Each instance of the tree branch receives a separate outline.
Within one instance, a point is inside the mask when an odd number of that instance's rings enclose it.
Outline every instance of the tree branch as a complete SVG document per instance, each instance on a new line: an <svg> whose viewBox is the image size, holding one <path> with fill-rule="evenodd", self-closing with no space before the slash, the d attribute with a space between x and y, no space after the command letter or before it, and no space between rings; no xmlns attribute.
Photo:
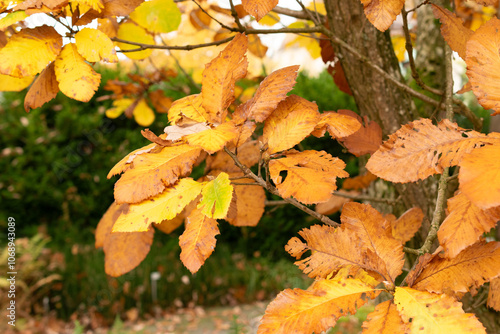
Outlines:
<svg viewBox="0 0 500 334"><path fill-rule="evenodd" d="M310 18L308 14L303 11L292 10L287 8L276 6L272 11L278 14L281 14L299 19L309 20ZM326 18L325 16L317 12L314 12L309 10L307 11L311 13L318 17L322 21L320 22L325 22Z"/></svg>

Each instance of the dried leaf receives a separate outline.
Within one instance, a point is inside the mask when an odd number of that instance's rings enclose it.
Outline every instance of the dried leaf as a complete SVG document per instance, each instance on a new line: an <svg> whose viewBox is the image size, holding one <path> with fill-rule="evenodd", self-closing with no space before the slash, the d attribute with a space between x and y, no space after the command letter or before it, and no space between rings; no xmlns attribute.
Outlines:
<svg viewBox="0 0 500 334"><path fill-rule="evenodd" d="M378 150L379 147L382 143L382 130L377 122L369 121L365 115L364 122L366 124L353 134L347 137L341 139L341 141L351 153L358 157L365 154L371 154ZM351 116L357 118L360 123L363 120L355 113L349 110L339 110L337 113Z"/></svg>
<svg viewBox="0 0 500 334"><path fill-rule="evenodd" d="M453 13L446 9L436 5L432 4L433 13L435 17L439 19L441 23L441 34L453 51L457 52L462 59L466 60L466 44L467 42L474 32L470 29L464 26L462 20Z"/></svg>
<svg viewBox="0 0 500 334"><path fill-rule="evenodd" d="M363 329L363 334L382 334L405 333L407 332L407 327L403 322L395 304L389 300L379 304L375 307L374 311L368 314L367 319L362 325Z"/></svg>
<svg viewBox="0 0 500 334"><path fill-rule="evenodd" d="M356 279L342 279L338 280L318 280L308 290L294 289L287 289L281 292L269 305L258 329L257 334L296 333L319 333L333 327L341 316L355 313L356 309L366 303L370 299L375 298L380 292L371 286Z"/></svg>
<svg viewBox="0 0 500 334"><path fill-rule="evenodd" d="M192 273L196 273L215 249L216 241L215 236L220 233L218 228L216 219L209 218L201 212L201 208L197 208L190 213L190 214L186 219L186 229L179 239L179 243L181 250L180 258L183 263Z"/></svg>
<svg viewBox="0 0 500 334"><path fill-rule="evenodd" d="M398 15L400 14L405 2L404 0L361 0L364 7L365 14L368 19L378 30L382 31L386 31L392 24Z"/></svg>
<svg viewBox="0 0 500 334"><path fill-rule="evenodd" d="M222 219L226 217L231 201L233 193L233 187L227 173L221 172L216 179L208 182L202 189L202 199L198 206L202 211L201 212L207 217L215 219Z"/></svg>
<svg viewBox="0 0 500 334"><path fill-rule="evenodd" d="M36 79L33 84L28 91L25 97L24 107L27 112L33 109L40 107L47 102L55 98L59 90L58 83L55 75L54 66L54 62L51 62L41 73Z"/></svg>
<svg viewBox="0 0 500 334"><path fill-rule="evenodd" d="M299 143L314 130L320 116L317 105L302 98L295 95L291 95L279 103L277 107L268 118L264 126L263 135L263 143L268 145L267 153L271 154L289 149Z"/></svg>
<svg viewBox="0 0 500 334"><path fill-rule="evenodd" d="M394 297L394 301L402 318L410 328L410 333L426 333L431 334L454 333L486 333L485 328L473 314L466 314L462 308L462 304L451 297L443 294L439 295L404 287L396 287L396 291Z"/></svg>
<svg viewBox="0 0 500 334"><path fill-rule="evenodd" d="M172 0L153 0L144 2L140 5L130 14L130 18L139 25L144 28L153 33L167 33L175 30L179 27L181 20L181 13L176 3Z"/></svg>
<svg viewBox="0 0 500 334"><path fill-rule="evenodd" d="M494 309L495 310L500 312L500 278L496 278L490 281L490 283L488 297L487 302L487 306Z"/></svg>
<svg viewBox="0 0 500 334"><path fill-rule="evenodd" d="M405 125L393 134L389 138L369 160L366 167L372 173L386 180L393 182L412 182L423 179L434 174L442 173L443 168L458 165L463 157L477 147L489 142L495 141L495 138L488 138L483 134L473 131L467 131L445 119L436 126L432 124L431 119L421 119Z"/></svg>
<svg viewBox="0 0 500 334"><path fill-rule="evenodd" d="M103 17L124 16L128 16L131 12L135 10L137 6L144 2L144 0L102 0L104 7L101 12L101 16Z"/></svg>
<svg viewBox="0 0 500 334"><path fill-rule="evenodd" d="M89 62L97 62L101 60L108 62L118 62L118 58L113 43L108 36L99 30L89 28L85 28L74 35L78 53L81 55Z"/></svg>
<svg viewBox="0 0 500 334"><path fill-rule="evenodd" d="M198 133L207 130L212 129L205 123L196 123L190 125L184 126L180 126L174 125L165 127L164 131L167 135L166 140L177 141L188 135Z"/></svg>
<svg viewBox="0 0 500 334"><path fill-rule="evenodd" d="M344 170L345 164L342 160L333 157L329 154L323 151L314 151L310 150L301 152L287 152L285 158L271 160L269 163L269 169L271 177L277 188L280 195L284 198L288 198L292 196L299 201L305 204L313 204L327 201L332 196L332 192L337 188L335 180L339 177L345 177L349 175ZM279 174L283 171L286 171L287 175L285 179Z"/></svg>
<svg viewBox="0 0 500 334"><path fill-rule="evenodd" d="M151 92L149 92L148 96L151 102L158 113L168 113L169 110L173 102L171 98L165 96L163 90L159 89Z"/></svg>
<svg viewBox="0 0 500 334"><path fill-rule="evenodd" d="M255 17L258 22L270 11L278 4L279 0L242 0L242 4L245 11L249 14Z"/></svg>
<svg viewBox="0 0 500 334"><path fill-rule="evenodd" d="M403 244L410 240L420 228L422 224L424 218L424 214L420 208L415 207L408 210L398 219L391 223L392 227L392 235Z"/></svg>
<svg viewBox="0 0 500 334"><path fill-rule="evenodd" d="M351 116L331 111L321 113L321 117L315 128L314 132L311 134L319 138L323 136L326 130L330 135L333 139L338 138L342 138L347 137L353 134L359 130L362 126L358 119Z"/></svg>

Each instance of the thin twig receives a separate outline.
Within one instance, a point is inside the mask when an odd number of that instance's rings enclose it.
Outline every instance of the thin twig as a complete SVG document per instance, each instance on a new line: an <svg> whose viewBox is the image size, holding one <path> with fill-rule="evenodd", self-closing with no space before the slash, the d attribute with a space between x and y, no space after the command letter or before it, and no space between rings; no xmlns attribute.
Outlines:
<svg viewBox="0 0 500 334"><path fill-rule="evenodd" d="M287 8L276 6L272 11L278 14L280 14L300 19L308 20L309 19L309 15L308 14L303 12L303 11L292 10ZM317 12L312 13L319 18L317 19L321 22L323 22L326 20L325 16Z"/></svg>
<svg viewBox="0 0 500 334"><path fill-rule="evenodd" d="M351 199L355 200L364 201L378 202L385 203L390 205L394 204L399 201L399 198L395 199L389 199L373 197L369 196L357 195L353 195L341 192L335 191L337 192L333 192L333 195L337 196Z"/></svg>
<svg viewBox="0 0 500 334"><path fill-rule="evenodd" d="M233 36L217 41L207 43L195 44L191 45L175 46L148 44L130 41L124 40L116 37L112 38L113 41L133 45L137 46L140 48L129 50L121 50L122 53L128 52L132 52L139 51L147 49L152 49L175 50L187 50L187 51L195 49L213 46L217 46L231 41L235 37Z"/></svg>
<svg viewBox="0 0 500 334"><path fill-rule="evenodd" d="M406 12L409 13L415 11L419 8L424 5L429 4L429 0L425 0L425 1L415 7L408 11Z"/></svg>
<svg viewBox="0 0 500 334"><path fill-rule="evenodd" d="M260 184L256 183L241 183L231 182L231 184L236 185L240 185L255 186L260 186Z"/></svg>
<svg viewBox="0 0 500 334"><path fill-rule="evenodd" d="M228 26L224 24L218 20L214 17L207 11L195 0L192 1L199 7L199 9L213 20L218 23L221 27L227 29L227 30L231 30L231 27Z"/></svg>
<svg viewBox="0 0 500 334"><path fill-rule="evenodd" d="M285 205L290 204L284 200L266 200L265 203L266 206L274 206Z"/></svg>
<svg viewBox="0 0 500 334"><path fill-rule="evenodd" d="M245 28L241 23L233 2L234 1L230 0L231 14L233 17L240 31L246 30L245 29Z"/></svg>
<svg viewBox="0 0 500 334"><path fill-rule="evenodd" d="M406 247L403 247L403 251L406 253L408 253L416 255L420 255L420 251L418 249L414 249Z"/></svg>
<svg viewBox="0 0 500 334"><path fill-rule="evenodd" d="M300 6L301 7L303 12L306 13L306 14L313 23L318 26L321 25L321 22L317 21L315 17L313 17L312 13L305 7L301 0L296 0L296 1Z"/></svg>

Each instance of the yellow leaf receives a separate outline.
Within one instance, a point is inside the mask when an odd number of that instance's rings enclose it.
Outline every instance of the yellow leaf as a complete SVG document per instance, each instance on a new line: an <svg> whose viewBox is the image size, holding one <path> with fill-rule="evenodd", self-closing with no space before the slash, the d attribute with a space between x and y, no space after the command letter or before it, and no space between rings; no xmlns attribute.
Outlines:
<svg viewBox="0 0 500 334"><path fill-rule="evenodd" d="M307 50L312 58L315 59L319 58L321 55L321 48L318 42L315 38L311 38L310 36L304 36L298 35L286 44L287 47L291 47L297 44L300 47ZM303 21L298 21L293 23L288 26L290 28L307 28L308 24ZM319 37L319 34L315 34L314 33L315 37Z"/></svg>
<svg viewBox="0 0 500 334"><path fill-rule="evenodd" d="M20 77L34 76L40 72L51 62L57 57L61 50L62 44L62 38L53 27L46 26L42 26L32 29L24 29L11 37L6 46L0 50L0 74L11 75L9 76Z"/></svg>
<svg viewBox="0 0 500 334"><path fill-rule="evenodd" d="M197 123L201 123L208 122L208 116L205 110L202 105L202 98L201 94L193 94L177 100L173 102L168 112L168 118L171 124L181 126L185 124Z"/></svg>
<svg viewBox="0 0 500 334"><path fill-rule="evenodd" d="M42 72L36 79L31 87L25 97L24 107L27 112L31 109L37 108L56 97L56 96L59 91L58 82L55 75L54 66L54 62L52 62Z"/></svg>
<svg viewBox="0 0 500 334"><path fill-rule="evenodd" d="M278 4L279 0L242 0L243 7L247 13L255 17L258 22L270 11Z"/></svg>
<svg viewBox="0 0 500 334"><path fill-rule="evenodd" d="M463 250L469 246L479 241L483 234L494 228L498 220L500 220L500 208L494 208L486 210L481 209L474 205L464 194L461 193L449 199L447 209L450 213L442 223L438 231L438 237L440 245L443 246L446 257L452 258L456 256Z"/></svg>
<svg viewBox="0 0 500 334"><path fill-rule="evenodd" d="M75 34L75 39L78 52L89 62L97 62L101 60L108 62L117 62L118 58L112 42L106 34L98 30L89 28L85 28Z"/></svg>
<svg viewBox="0 0 500 334"><path fill-rule="evenodd" d="M363 334L382 334L405 333L407 329L401 318L399 314L396 305L391 301L389 300L384 302L377 305L374 311L368 314L367 319L362 325L363 329Z"/></svg>
<svg viewBox="0 0 500 334"><path fill-rule="evenodd" d="M71 2L81 5L83 7L88 7L98 12L102 12L101 11L104 7L103 1L101 0L71 0Z"/></svg>
<svg viewBox="0 0 500 334"><path fill-rule="evenodd" d="M269 305L258 329L257 334L316 333L320 333L334 326L339 318L350 313L354 314L356 309L377 296L380 292L359 280L346 278L339 280L318 280L308 290L294 289L287 289L281 292Z"/></svg>
<svg viewBox="0 0 500 334"><path fill-rule="evenodd" d="M176 4L173 0L153 0L144 2L139 6L130 14L130 18L135 22L152 33L167 33L175 30L178 28L181 21L181 14Z"/></svg>
<svg viewBox="0 0 500 334"><path fill-rule="evenodd" d="M110 171L107 176L108 179L115 175L122 173L128 169L133 166L132 163L136 156L145 153L147 153L155 149L158 146L154 143L152 143L148 145L139 149L135 150L127 155L116 164Z"/></svg>
<svg viewBox="0 0 500 334"><path fill-rule="evenodd" d="M207 153L212 154L223 149L226 144L236 138L238 134L237 129L232 122L226 122L213 129L209 129L194 134L188 135L184 139L190 144L188 145L199 147L206 151Z"/></svg>
<svg viewBox="0 0 500 334"><path fill-rule="evenodd" d="M200 153L200 149L184 145L177 145L169 147L164 147L159 153L144 153L136 156L133 162L133 168L127 169L120 179L115 185L115 200L119 203L137 203L163 192L168 186L173 184L180 178L190 174L193 166Z"/></svg>
<svg viewBox="0 0 500 334"><path fill-rule="evenodd" d="M408 210L398 219L391 222L392 228L392 235L403 244L410 240L414 235L420 228L424 219L424 215L421 209L417 207L415 207Z"/></svg>
<svg viewBox="0 0 500 334"><path fill-rule="evenodd" d="M474 131L467 131L445 119L435 126L430 119L421 119L405 125L393 134L389 138L371 157L366 166L368 170L377 176L392 182L413 182L437 173L441 173L445 167L450 167L459 164L463 157L477 147L487 143L498 141L500 138L491 138Z"/></svg>
<svg viewBox="0 0 500 334"><path fill-rule="evenodd" d="M0 20L0 31L3 31L10 26L18 22L23 20L29 16L24 12L26 11L17 11L8 14Z"/></svg>
<svg viewBox="0 0 500 334"><path fill-rule="evenodd" d="M462 20L453 13L442 7L432 4L433 13L441 22L441 33L444 38L453 51L457 52L460 57L465 60L466 58L466 44L469 39L473 34L473 31L464 26Z"/></svg>
<svg viewBox="0 0 500 334"><path fill-rule="evenodd" d="M130 21L126 21L128 22L121 23L118 29L117 38L128 41L140 43L153 45L155 42L153 36L150 34L143 28ZM145 49L145 50L129 52L123 52L127 57L131 59L138 60L144 59L148 57L152 54L152 49ZM138 46L130 44L125 43L117 42L117 46L124 51L129 50L133 50L138 48Z"/></svg>
<svg viewBox="0 0 500 334"><path fill-rule="evenodd" d="M69 97L82 102L88 102L92 97L99 86L101 77L100 74L96 73L90 65L86 63L83 57L78 52L75 44L72 43L65 45L55 61L55 73L61 92Z"/></svg>
<svg viewBox="0 0 500 334"><path fill-rule="evenodd" d="M394 297L394 301L402 318L410 328L410 333L442 334L445 333L486 333L485 329L476 317L472 314L466 314L462 308L462 304L453 298L446 295L439 295L404 287L396 287L396 291Z"/></svg>
<svg viewBox="0 0 500 334"><path fill-rule="evenodd" d="M285 100L281 101L273 112L268 118L264 126L263 135L263 142L268 145L267 153L271 154L289 149L299 143L313 131L320 117L317 105L298 96L294 95L290 95Z"/></svg>
<svg viewBox="0 0 500 334"><path fill-rule="evenodd" d="M322 113L319 121L315 127L314 132L311 134L319 138L323 136L325 131L327 130L332 138L342 138L347 137L353 134L359 130L363 125L355 118L349 115L341 114L331 111Z"/></svg>
<svg viewBox="0 0 500 334"><path fill-rule="evenodd" d="M489 145L476 149L464 158L460 165L459 179L460 185L460 190L477 206L484 209L500 206L500 171L499 167L500 151L500 143L493 145Z"/></svg>
<svg viewBox="0 0 500 334"><path fill-rule="evenodd" d="M20 91L24 89L30 85L33 81L33 77L31 76L19 78L14 77L7 75L0 74L0 91Z"/></svg>
<svg viewBox="0 0 500 334"><path fill-rule="evenodd" d="M148 126L152 124L155 119L155 115L153 111L146 102L144 98L143 97L137 104L133 111L133 115L135 120L139 125L144 126Z"/></svg>
<svg viewBox="0 0 500 334"><path fill-rule="evenodd" d="M233 102L235 98L234 94L235 82L245 76L247 72L248 61L245 55L247 49L248 43L246 35L242 34L237 34L234 38L217 57L213 59L210 63L206 64L202 79L202 104L208 115L210 123L222 123L225 119L229 105Z"/></svg>
<svg viewBox="0 0 500 334"><path fill-rule="evenodd" d="M395 35L397 36L391 36L391 41L397 58L399 62L403 62L405 60L406 48L406 39L405 37L400 35Z"/></svg>
<svg viewBox="0 0 500 334"><path fill-rule="evenodd" d="M404 0L361 0L364 7L365 14L368 19L378 30L382 31L386 31L392 24L398 15L400 14L405 2Z"/></svg>
<svg viewBox="0 0 500 334"><path fill-rule="evenodd" d="M198 206L204 215L210 218L217 219L222 219L226 217L231 201L233 193L233 187L227 173L221 172L214 180L210 181L203 187L202 194L202 199Z"/></svg>
<svg viewBox="0 0 500 334"><path fill-rule="evenodd" d="M201 212L201 208L196 208L186 219L186 228L183 234L179 238L179 244L181 248L180 258L184 265L193 273L197 272L214 250L215 249L216 241L215 236L220 233L217 225L217 220L207 217Z"/></svg>
<svg viewBox="0 0 500 334"><path fill-rule="evenodd" d="M332 192L337 188L336 183L337 177L347 177L348 173L343 170L345 164L342 160L333 157L329 154L323 151L317 151L310 150L301 152L287 152L285 158L271 160L269 164L269 169L271 177L277 188L280 195L284 198L288 198L292 196L299 201L305 204L313 204L327 201L332 196ZM280 176L281 171L286 171L287 175L284 179Z"/></svg>
<svg viewBox="0 0 500 334"><path fill-rule="evenodd" d="M134 100L129 98L123 98L119 99L113 100L112 105L113 107L107 110L106 111L106 117L113 119L118 117L127 109L133 104Z"/></svg>
<svg viewBox="0 0 500 334"><path fill-rule="evenodd" d="M190 178L183 178L178 183L166 189L163 193L139 203L129 205L129 209L127 213L121 215L113 226L113 232L136 232L147 231L152 223L160 223L164 220L168 220L172 219L182 212L187 205L198 196L204 186Z"/></svg>
<svg viewBox="0 0 500 334"><path fill-rule="evenodd" d="M273 26L279 22L280 22L280 18L278 14L270 12L264 16L260 21L259 19L259 24L262 25L269 26Z"/></svg>

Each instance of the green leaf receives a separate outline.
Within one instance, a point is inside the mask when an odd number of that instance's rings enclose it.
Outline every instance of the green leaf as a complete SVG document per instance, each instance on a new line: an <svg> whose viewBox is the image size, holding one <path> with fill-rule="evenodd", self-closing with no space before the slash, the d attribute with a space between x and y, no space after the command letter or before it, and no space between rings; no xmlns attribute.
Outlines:
<svg viewBox="0 0 500 334"><path fill-rule="evenodd" d="M130 18L139 25L153 33L165 33L173 31L179 27L181 20L181 13L177 6L173 0L153 0L145 2L138 7L130 14Z"/></svg>
<svg viewBox="0 0 500 334"><path fill-rule="evenodd" d="M232 198L233 190L233 186L230 184L229 175L223 172L219 174L217 178L207 183L202 191L203 198L198 207L203 207L202 211L207 217L217 219L222 219L226 217Z"/></svg>

